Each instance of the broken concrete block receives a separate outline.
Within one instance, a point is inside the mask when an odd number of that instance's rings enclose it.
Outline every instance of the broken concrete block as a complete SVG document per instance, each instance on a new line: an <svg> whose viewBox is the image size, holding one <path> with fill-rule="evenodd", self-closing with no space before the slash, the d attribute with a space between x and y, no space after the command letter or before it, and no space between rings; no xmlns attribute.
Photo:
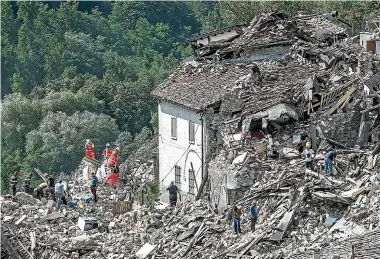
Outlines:
<svg viewBox="0 0 380 259"><path fill-rule="evenodd" d="M233 160L232 164L240 164L244 162L248 154L248 152L244 152L244 153L238 156Z"/></svg>
<svg viewBox="0 0 380 259"><path fill-rule="evenodd" d="M14 223L16 224L14 225L19 225L20 224L25 220L27 216L25 215L24 215Z"/></svg>
<svg viewBox="0 0 380 259"><path fill-rule="evenodd" d="M89 230L98 228L98 222L96 218L92 217L79 217L77 225L82 231L87 231Z"/></svg>
<svg viewBox="0 0 380 259"><path fill-rule="evenodd" d="M154 251L154 249L158 246L156 245L152 245L148 243L146 243L135 253L136 257L141 258L146 258L150 253Z"/></svg>
<svg viewBox="0 0 380 259"><path fill-rule="evenodd" d="M347 198L353 198L362 193L363 193L363 192L368 190L368 188L364 187L360 188L353 189L342 193L341 192L341 196Z"/></svg>

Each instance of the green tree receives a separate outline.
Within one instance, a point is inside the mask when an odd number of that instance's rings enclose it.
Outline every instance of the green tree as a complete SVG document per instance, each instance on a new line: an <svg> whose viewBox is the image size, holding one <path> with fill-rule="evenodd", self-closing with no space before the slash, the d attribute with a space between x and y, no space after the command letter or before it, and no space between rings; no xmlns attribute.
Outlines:
<svg viewBox="0 0 380 259"><path fill-rule="evenodd" d="M106 143L115 141L119 133L114 120L108 116L103 114L99 115L93 113L87 112L78 112L70 116L63 113L51 113L46 116L41 123L38 129L31 131L27 136L26 148L27 156L24 163L28 167L39 167L41 170L51 172L58 172L62 171L67 172L73 171L77 167L84 155L84 145L87 138L91 139L95 145L96 154L97 158L101 156L102 148Z"/></svg>

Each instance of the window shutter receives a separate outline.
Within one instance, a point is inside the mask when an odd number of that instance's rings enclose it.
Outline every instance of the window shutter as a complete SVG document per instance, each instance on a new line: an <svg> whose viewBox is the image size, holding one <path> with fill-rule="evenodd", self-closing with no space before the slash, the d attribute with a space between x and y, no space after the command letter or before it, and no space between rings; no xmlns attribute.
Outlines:
<svg viewBox="0 0 380 259"><path fill-rule="evenodd" d="M195 143L193 142L195 142L195 124L193 122L189 121L189 142Z"/></svg>
<svg viewBox="0 0 380 259"><path fill-rule="evenodd" d="M174 117L172 117L171 120L171 137L175 139L177 138L177 119Z"/></svg>

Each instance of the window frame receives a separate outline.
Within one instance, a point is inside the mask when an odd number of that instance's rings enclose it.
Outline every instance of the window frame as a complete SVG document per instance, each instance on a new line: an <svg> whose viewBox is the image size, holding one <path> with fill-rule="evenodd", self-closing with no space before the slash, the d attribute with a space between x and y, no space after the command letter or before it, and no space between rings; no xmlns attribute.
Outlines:
<svg viewBox="0 0 380 259"><path fill-rule="evenodd" d="M189 143L194 144L195 144L195 123L191 121L189 121L189 133L188 135L189 139Z"/></svg>
<svg viewBox="0 0 380 259"><path fill-rule="evenodd" d="M177 118L175 117L171 117L171 137L173 140L177 140L178 135L177 128Z"/></svg>
<svg viewBox="0 0 380 259"><path fill-rule="evenodd" d="M195 195L195 172L191 169L189 169L189 191L188 193L192 195Z"/></svg>
<svg viewBox="0 0 380 259"><path fill-rule="evenodd" d="M174 181L176 186L179 187L181 184L181 167L177 165L175 165L175 181Z"/></svg>

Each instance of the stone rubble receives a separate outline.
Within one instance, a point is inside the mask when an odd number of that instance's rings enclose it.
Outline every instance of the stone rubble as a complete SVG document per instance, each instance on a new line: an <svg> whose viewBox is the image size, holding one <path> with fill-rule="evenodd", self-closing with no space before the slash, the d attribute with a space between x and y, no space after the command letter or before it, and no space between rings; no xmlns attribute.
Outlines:
<svg viewBox="0 0 380 259"><path fill-rule="evenodd" d="M20 192L17 200L1 200L2 240L2 251L8 251L8 258L149 258L313 258L352 258L352 246L356 258L380 258L380 124L379 108L380 80L368 84L380 71L380 58L363 51L353 38L334 43L319 42L316 28L331 29L336 40L344 34L340 28L332 27L330 22L318 19L297 22L300 28L275 16L262 15L256 18L241 37L231 42L226 51L253 45L257 46L260 42L247 43L259 38L260 32L266 35L276 35L292 41L290 52L279 61L258 62L259 73L245 64L228 64L213 60L215 52L198 56L207 60L183 64L182 71L174 77L207 73L234 76L222 92L220 107L208 107L210 122L208 169L213 187L203 192L211 200L202 199L192 202L183 199L173 210L157 201L154 209L133 196L136 190L147 187L155 181L154 162L145 162L132 168L122 164L120 184L116 189L100 186L98 190L99 202L80 203L74 207L64 206L60 213L44 199L37 201ZM314 162L315 171L305 169L296 146L303 136L310 140L317 155ZM73 178L67 177L70 195L68 202L89 193L88 182L82 179L83 164ZM326 177L323 172L323 153L333 145L339 149L333 175ZM242 206L244 211L241 223L243 234L233 234L231 211L234 205ZM225 208L219 206L217 197L222 191L225 178L233 188L230 204ZM83 232L77 225L79 217L95 217L99 226ZM249 208L252 201L256 201L259 213L256 231L251 234ZM115 201L134 201L132 209L120 214L114 213ZM297 39L303 32L307 37ZM11 252L13 246L18 252Z"/></svg>

